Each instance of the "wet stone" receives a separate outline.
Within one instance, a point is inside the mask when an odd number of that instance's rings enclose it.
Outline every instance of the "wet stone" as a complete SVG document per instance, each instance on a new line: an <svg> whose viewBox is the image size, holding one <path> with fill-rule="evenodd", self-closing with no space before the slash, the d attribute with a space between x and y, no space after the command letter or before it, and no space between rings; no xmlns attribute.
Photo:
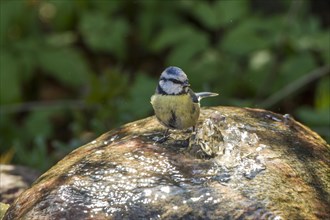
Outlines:
<svg viewBox="0 0 330 220"><path fill-rule="evenodd" d="M8 210L3 219L218 219L329 219L330 193L330 146L314 132L292 118L259 109L224 107L215 107L202 110L200 119L195 131L171 131L168 139L161 143L156 142L163 136L164 128L152 117L128 124L104 134L97 139L73 151L44 174L27 190L21 194Z"/></svg>

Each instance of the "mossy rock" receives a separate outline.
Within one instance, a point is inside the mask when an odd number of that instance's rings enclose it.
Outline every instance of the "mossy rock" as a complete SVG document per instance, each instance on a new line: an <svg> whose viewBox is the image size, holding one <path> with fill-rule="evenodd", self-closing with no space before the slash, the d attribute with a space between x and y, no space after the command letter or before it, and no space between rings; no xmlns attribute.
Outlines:
<svg viewBox="0 0 330 220"><path fill-rule="evenodd" d="M1 203L0 201L0 218L1 220L4 216L6 212L9 207L9 204Z"/></svg>

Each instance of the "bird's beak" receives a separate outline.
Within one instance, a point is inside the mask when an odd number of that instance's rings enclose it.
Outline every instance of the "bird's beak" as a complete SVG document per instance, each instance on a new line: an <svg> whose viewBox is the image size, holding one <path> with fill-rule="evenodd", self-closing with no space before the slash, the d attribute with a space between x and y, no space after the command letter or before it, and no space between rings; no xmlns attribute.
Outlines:
<svg viewBox="0 0 330 220"><path fill-rule="evenodd" d="M183 87L190 87L190 85L188 81L186 81L183 83Z"/></svg>

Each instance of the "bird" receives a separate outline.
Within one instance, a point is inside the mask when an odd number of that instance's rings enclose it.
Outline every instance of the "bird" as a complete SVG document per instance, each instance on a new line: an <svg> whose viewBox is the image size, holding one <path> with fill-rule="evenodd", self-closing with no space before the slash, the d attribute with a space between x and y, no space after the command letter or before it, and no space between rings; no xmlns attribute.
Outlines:
<svg viewBox="0 0 330 220"><path fill-rule="evenodd" d="M154 110L155 115L160 124L161 124L167 128L164 134L164 139L167 136L169 129L184 130L192 127L194 132L200 113L200 99L208 97L217 96L217 93L208 92L204 92L194 93L190 86L188 78L184 71L178 67L171 66L168 67L161 73L158 84L156 88L155 94L151 96L151 104Z"/></svg>

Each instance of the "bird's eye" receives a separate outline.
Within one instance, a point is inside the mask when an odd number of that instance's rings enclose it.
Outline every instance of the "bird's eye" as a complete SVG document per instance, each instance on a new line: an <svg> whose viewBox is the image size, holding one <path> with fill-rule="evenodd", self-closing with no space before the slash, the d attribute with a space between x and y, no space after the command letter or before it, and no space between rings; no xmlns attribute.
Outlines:
<svg viewBox="0 0 330 220"><path fill-rule="evenodd" d="M175 84L183 84L182 81L176 79L170 78L166 79L163 80L168 81L169 81Z"/></svg>

